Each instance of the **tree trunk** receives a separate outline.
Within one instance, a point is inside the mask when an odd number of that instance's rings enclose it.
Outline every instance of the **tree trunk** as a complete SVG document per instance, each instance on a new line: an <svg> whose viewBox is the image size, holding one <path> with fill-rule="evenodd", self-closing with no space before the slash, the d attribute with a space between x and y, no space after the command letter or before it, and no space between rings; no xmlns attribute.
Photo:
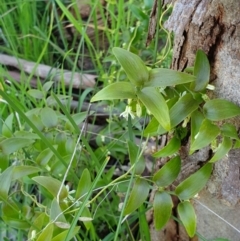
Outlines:
<svg viewBox="0 0 240 241"><path fill-rule="evenodd" d="M240 8L240 0L177 0L174 4L173 13L164 26L175 34L172 68L178 70L182 70L189 66L193 66L196 52L198 49L202 49L208 56L211 67L211 83L216 87L213 96L230 100L239 105L240 105L240 16L239 12ZM200 197L194 201L198 220L198 232L203 235L207 240L219 237L226 238L232 241L240 241L240 224L239 220L240 214L240 150L233 150L224 159L215 164L214 171L212 177L204 191L200 193ZM234 122L240 128L240 121L236 119ZM207 157L209 149L205 149L206 153L202 155ZM198 156L196 156L195 163L199 162ZM187 240L184 237L175 240Z"/></svg>

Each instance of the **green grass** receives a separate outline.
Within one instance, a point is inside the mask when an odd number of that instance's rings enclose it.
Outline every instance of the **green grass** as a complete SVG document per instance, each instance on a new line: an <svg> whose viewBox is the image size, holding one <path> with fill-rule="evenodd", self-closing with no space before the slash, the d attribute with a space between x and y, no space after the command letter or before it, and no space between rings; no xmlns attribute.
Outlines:
<svg viewBox="0 0 240 241"><path fill-rule="evenodd" d="M21 132L20 138L22 143L28 139L34 140L32 144L18 148L16 142L12 143L14 151L10 152L2 151L0 168L2 173L7 170L14 173L10 168L15 165L25 167L28 174L23 172L21 178L17 179L10 178L6 185L0 189L1 207L0 240L9 240L13 236L13 240L50 240L58 234L65 234L64 240L102 240L106 241L115 240L150 240L144 214L148 208L147 202L141 206L140 211L124 220L123 210L119 210L119 202L126 206L126 200L121 195L129 195L134 176L129 171L117 178L114 173L117 164L120 167L126 165L125 160L128 153L126 146L126 139L132 138L129 134L141 136L142 128L138 122L129 123L113 114L113 106L121 112L125 109L125 102L102 102L109 106L109 116L106 121L105 127L96 136L97 147L93 147L89 144L91 136L79 124L85 125L84 118L74 114L79 113L83 102L89 102L91 96L101 88L116 80L124 77L111 53L112 47L123 47L137 53L150 66L169 67L171 59L171 36L161 29L157 32L155 39L147 49L145 44L152 1L107 1L106 5L102 6L99 1L92 1L88 19L82 19L74 1L53 1L7 0L0 4L0 52L35 62L35 68L41 63L55 67L68 69L73 72L93 73L98 75L98 82L94 90L90 89L74 91L71 85L67 89L62 82L52 86L48 92L44 92L44 83L49 83L50 79L42 80L38 79L38 90L44 95L42 99L33 98L31 94L31 85L30 81L34 73L27 75L22 70L20 83L9 77L6 66L0 66L0 76L3 89L0 94L7 103L1 102L0 107L1 122L0 127L0 148L2 141L15 138ZM64 200L59 200L58 194L54 199L48 184L44 186L39 185L31 179L39 175L53 178L59 181L59 190L67 184L72 190ZM84 170L88 170L91 181L86 182L89 191L76 200L74 190L78 188ZM71 111L69 103L63 104L58 100L62 95L72 97L79 101L78 112ZM66 231L55 224L53 233L51 230L53 221L66 222L71 226ZM57 107L51 112L45 107L50 106L49 98L55 101ZM94 31L92 39L85 33L89 25ZM31 167L39 167L38 173L31 173ZM93 115L93 124L99 122L98 117ZM5 202L4 195L12 202L7 206ZM90 216L92 221L85 222L81 221ZM3 76L8 76L9 84L4 81ZM67 36L70 30L72 35L70 41ZM169 12L162 16L163 23ZM99 17L103 23L101 27L98 22ZM90 68L84 66L88 60ZM56 118L56 123L52 123L52 118ZM160 8L160 16L164 12ZM56 200L59 205L54 205ZM81 115L89 115L88 112ZM103 42L106 47L102 48ZM134 126L131 131L130 126ZM79 230L75 229L80 226Z"/></svg>

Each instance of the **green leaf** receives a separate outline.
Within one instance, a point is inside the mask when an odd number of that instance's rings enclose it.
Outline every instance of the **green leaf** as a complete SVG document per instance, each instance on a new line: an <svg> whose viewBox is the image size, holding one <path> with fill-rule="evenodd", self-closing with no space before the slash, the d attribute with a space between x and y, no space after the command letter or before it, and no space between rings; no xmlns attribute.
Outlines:
<svg viewBox="0 0 240 241"><path fill-rule="evenodd" d="M40 138L37 134L27 131L16 131L15 133L14 131L14 136L20 138L35 139L33 140L40 139Z"/></svg>
<svg viewBox="0 0 240 241"><path fill-rule="evenodd" d="M169 69L160 68L156 68L149 71L149 81L144 85L147 87L160 87L173 86L177 85L191 82L196 80L196 77L192 75L190 75L186 73L181 72Z"/></svg>
<svg viewBox="0 0 240 241"><path fill-rule="evenodd" d="M2 135L9 138L9 137L13 136L12 135L13 121L14 115L12 112L6 119L3 124L2 127Z"/></svg>
<svg viewBox="0 0 240 241"><path fill-rule="evenodd" d="M171 196L166 192L156 192L153 203L154 217L154 223L155 227L157 230L161 229L165 226L169 219L171 215L172 211L173 204Z"/></svg>
<svg viewBox="0 0 240 241"><path fill-rule="evenodd" d="M69 231L67 230L65 231L64 231L58 234L53 238L52 237L51 241L61 241L65 240ZM73 232L71 232L70 239L72 239L79 231L79 227L75 227Z"/></svg>
<svg viewBox="0 0 240 241"><path fill-rule="evenodd" d="M55 224L51 223L49 224L44 228L42 232L39 236L36 241L51 241L52 239L54 225Z"/></svg>
<svg viewBox="0 0 240 241"><path fill-rule="evenodd" d="M38 177L33 177L32 179L39 184L48 190L48 192L52 194L53 197L57 198L57 195L59 191L61 186L61 182L58 180L51 177L43 176L36 176ZM68 196L68 192L65 186L63 185L59 196L60 200L62 200Z"/></svg>
<svg viewBox="0 0 240 241"><path fill-rule="evenodd" d="M135 91L131 83L127 82L117 82L107 86L103 89L98 92L97 94L92 97L91 102L93 102L101 100L105 100L124 99L135 99L136 97Z"/></svg>
<svg viewBox="0 0 240 241"><path fill-rule="evenodd" d="M170 110L170 114L171 126L174 127L184 120L185 118L198 108L203 99L200 98L195 100L191 94L184 94L186 95L182 96Z"/></svg>
<svg viewBox="0 0 240 241"><path fill-rule="evenodd" d="M36 163L41 166L46 166L50 160L53 156L54 155L51 149L47 148L45 149L39 153L39 154L36 159Z"/></svg>
<svg viewBox="0 0 240 241"><path fill-rule="evenodd" d="M194 209L192 205L189 201L186 201L179 203L177 208L180 219L182 222L190 238L194 237L196 230L196 215Z"/></svg>
<svg viewBox="0 0 240 241"><path fill-rule="evenodd" d="M194 66L194 74L196 77L196 82L191 86L194 91L201 91L205 89L209 82L210 76L210 67L208 59L206 55L202 50L198 50L196 54L196 58Z"/></svg>
<svg viewBox="0 0 240 241"><path fill-rule="evenodd" d="M126 73L127 76L131 82L134 86L142 86L148 81L149 77L149 73L147 67L146 67L144 62L142 61L140 57L128 51L121 48L115 47L114 47L112 51L115 56Z"/></svg>
<svg viewBox="0 0 240 241"><path fill-rule="evenodd" d="M230 138L226 137L224 137L223 141L218 147L216 152L209 162L211 162L212 163L217 161L221 159L229 152L232 147L232 142Z"/></svg>
<svg viewBox="0 0 240 241"><path fill-rule="evenodd" d="M83 171L80 179L78 185L76 192L75 199L84 198L84 195L90 191L91 189L91 178L89 170L85 168Z"/></svg>
<svg viewBox="0 0 240 241"><path fill-rule="evenodd" d="M191 143L193 143L195 137L199 131L199 130L204 119L203 115L202 113L198 111L194 111L191 115Z"/></svg>
<svg viewBox="0 0 240 241"><path fill-rule="evenodd" d="M217 136L219 134L220 130L216 125L212 124L210 120L205 119L202 124L198 133L194 138L193 143L191 143L190 150L190 154L191 154L196 150L198 150L206 146L212 142Z"/></svg>
<svg viewBox="0 0 240 241"><path fill-rule="evenodd" d="M19 179L25 176L30 175L34 173L40 172L41 170L40 168L32 166L15 166L13 167L12 176L12 181Z"/></svg>
<svg viewBox="0 0 240 241"><path fill-rule="evenodd" d="M155 117L153 117L145 129L143 133L143 134L145 137L150 136L154 136L163 134L167 132L159 123Z"/></svg>
<svg viewBox="0 0 240 241"><path fill-rule="evenodd" d="M138 154L140 154L140 152L139 147L133 142L129 140L128 141L128 147L129 157L131 165L131 166L135 165L135 174L140 175L144 171L145 167L145 160L143 156Z"/></svg>
<svg viewBox="0 0 240 241"><path fill-rule="evenodd" d="M156 185L163 187L170 185L177 177L181 169L181 160L179 156L176 156L165 164L162 168L155 173L153 177L153 181L156 182Z"/></svg>
<svg viewBox="0 0 240 241"><path fill-rule="evenodd" d="M40 113L42 122L43 123L45 127L50 128L57 126L58 122L58 118L55 111L52 109L48 107L46 107L42 109Z"/></svg>
<svg viewBox="0 0 240 241"><path fill-rule="evenodd" d="M67 222L64 216L60 206L59 205L55 197L52 201L50 209L50 220L53 221L55 222L53 223L59 222L67 224Z"/></svg>
<svg viewBox="0 0 240 241"><path fill-rule="evenodd" d="M179 149L181 145L181 142L179 138L175 136L168 142L168 144L159 151L153 154L153 157L159 158L160 157L165 157L170 156L176 153Z"/></svg>
<svg viewBox="0 0 240 241"><path fill-rule="evenodd" d="M236 128L233 124L227 123L225 123L221 128L222 135L227 137L231 137L230 138L238 140L239 139Z"/></svg>
<svg viewBox="0 0 240 241"><path fill-rule="evenodd" d="M54 83L54 81L49 81L45 83L44 84L42 87L42 88L44 92L48 92L51 88Z"/></svg>
<svg viewBox="0 0 240 241"><path fill-rule="evenodd" d="M6 139L0 142L0 148L5 155L7 155L11 154L16 151L24 147L30 146L36 140L33 140L26 138L15 137L11 137L11 138Z"/></svg>
<svg viewBox="0 0 240 241"><path fill-rule="evenodd" d="M147 181L141 178L138 178L135 182L135 183L130 194L130 196L128 202L124 211L124 215L130 214L131 213L141 206L147 198L148 196L149 190L149 186Z"/></svg>
<svg viewBox="0 0 240 241"><path fill-rule="evenodd" d="M9 166L11 167L8 167L5 171L1 173L0 178L0 184L1 182L0 189L0 199L6 201L8 197L8 194L11 183L13 170L13 166Z"/></svg>
<svg viewBox="0 0 240 241"><path fill-rule="evenodd" d="M79 221L82 221L83 222L86 229L89 230L92 226L92 220L93 220L90 212L88 208L86 206L83 210L83 211L80 218L79 217Z"/></svg>
<svg viewBox="0 0 240 241"><path fill-rule="evenodd" d="M237 116L240 114L240 107L229 101L222 99L212 99L214 100L207 101L203 107L205 117L210 120L215 121L223 120Z"/></svg>
<svg viewBox="0 0 240 241"><path fill-rule="evenodd" d="M200 169L195 173L190 176L178 185L175 190L176 195L182 200L188 200L196 195L206 184L211 175L212 169L212 165L211 163L207 163Z"/></svg>
<svg viewBox="0 0 240 241"><path fill-rule="evenodd" d="M164 129L169 130L171 129L170 119L169 114L169 110L165 100L161 94L158 90L154 88L148 87L149 88L144 88L141 90L137 92L137 95L141 101L145 106L153 115Z"/></svg>
<svg viewBox="0 0 240 241"><path fill-rule="evenodd" d="M46 96L44 96L44 92L40 90L34 89L29 89L27 93L35 99L42 99Z"/></svg>

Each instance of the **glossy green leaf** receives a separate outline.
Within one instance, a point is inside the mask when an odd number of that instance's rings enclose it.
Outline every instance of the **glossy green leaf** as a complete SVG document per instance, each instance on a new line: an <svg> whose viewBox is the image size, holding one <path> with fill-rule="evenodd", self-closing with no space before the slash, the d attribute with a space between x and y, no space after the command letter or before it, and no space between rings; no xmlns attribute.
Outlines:
<svg viewBox="0 0 240 241"><path fill-rule="evenodd" d="M41 166L46 166L50 160L53 156L53 153L51 149L47 148L45 149L39 153L39 154L36 159L36 163Z"/></svg>
<svg viewBox="0 0 240 241"><path fill-rule="evenodd" d="M220 131L220 130L217 125L212 124L210 120L205 119L202 123L202 124L199 131L195 137L194 138L193 143L191 143L190 150L190 154L191 154L196 150L198 150L208 145L216 138Z"/></svg>
<svg viewBox="0 0 240 241"><path fill-rule="evenodd" d="M140 154L140 152L139 147L133 142L129 140L128 139L127 145L128 143L129 160L130 159L131 166L135 165L135 174L139 175L144 171L145 167L145 161L143 156L138 154Z"/></svg>
<svg viewBox="0 0 240 241"><path fill-rule="evenodd" d="M14 166L12 172L12 181L15 180L19 179L25 176L33 174L41 171L41 169L37 167L31 166Z"/></svg>
<svg viewBox="0 0 240 241"><path fill-rule="evenodd" d="M149 73L147 67L146 67L144 62L142 61L140 57L124 49L116 47L114 47L112 51L115 56L126 73L127 76L131 82L134 86L142 86L148 81L149 77Z"/></svg>
<svg viewBox="0 0 240 241"><path fill-rule="evenodd" d="M153 203L154 217L154 224L156 229L158 230L164 227L167 223L171 216L173 205L172 199L170 195L166 192L158 192L160 191L156 192Z"/></svg>
<svg viewBox="0 0 240 241"><path fill-rule="evenodd" d="M171 129L170 119L169 114L169 110L165 100L161 94L157 89L149 87L150 88L144 88L141 90L137 92L137 95L141 101L145 106L153 115L164 129L169 130Z"/></svg>
<svg viewBox="0 0 240 241"><path fill-rule="evenodd" d="M167 132L159 123L155 117L153 117L147 126L144 130L143 134L145 137L150 136L154 136L163 134Z"/></svg>
<svg viewBox="0 0 240 241"><path fill-rule="evenodd" d="M132 99L136 98L135 91L131 83L127 82L117 82L107 86L92 97L91 102L103 100L107 100L124 99Z"/></svg>
<svg viewBox="0 0 240 241"><path fill-rule="evenodd" d="M141 206L147 198L148 197L149 189L149 185L147 181L141 178L138 178L135 182L133 187L128 201L126 207L124 211L124 215L130 214L131 213Z"/></svg>
<svg viewBox="0 0 240 241"><path fill-rule="evenodd" d="M171 126L174 127L184 120L185 118L198 108L203 99L200 98L195 100L191 94L184 94L186 95L182 96L170 110L170 114Z"/></svg>
<svg viewBox="0 0 240 241"><path fill-rule="evenodd" d="M199 131L201 126L204 119L203 114L199 111L194 111L191 115L191 143L193 143L195 137Z"/></svg>
<svg viewBox="0 0 240 241"><path fill-rule="evenodd" d="M43 176L36 176L38 177L33 177L32 179L39 184L48 190L48 192L52 194L53 197L57 198L57 195L59 191L61 186L61 182L58 180L51 177ZM68 196L68 192L66 187L63 185L59 196L60 200L62 200Z"/></svg>
<svg viewBox="0 0 240 241"><path fill-rule="evenodd" d="M91 178L90 173L88 169L84 169L83 171L80 179L78 185L76 192L75 199L78 199L82 197L84 198L84 195L89 192L89 191L91 188Z"/></svg>
<svg viewBox="0 0 240 241"><path fill-rule="evenodd" d="M179 138L175 136L168 142L168 144L167 145L157 152L153 154L153 157L159 158L160 157L165 157L170 156L176 153L179 149L181 145L181 142Z"/></svg>
<svg viewBox="0 0 240 241"><path fill-rule="evenodd" d="M30 146L30 145L34 143L35 140L33 140L26 138L15 137L11 137L11 138L6 139L0 142L0 150L6 155L12 154L13 153L24 147Z"/></svg>
<svg viewBox="0 0 240 241"><path fill-rule="evenodd" d="M208 59L206 55L202 50L198 50L196 54L196 58L194 66L194 74L196 77L196 82L191 86L194 91L201 91L205 89L209 82L210 76L210 67Z"/></svg>
<svg viewBox="0 0 240 241"><path fill-rule="evenodd" d="M212 165L211 163L207 163L195 173L190 176L178 185L175 190L176 195L182 200L188 200L193 197L205 186L211 175L212 169Z"/></svg>
<svg viewBox="0 0 240 241"><path fill-rule="evenodd" d="M210 120L215 121L217 121L226 119L234 117L240 115L240 107L229 101L222 99L212 99L214 100L207 101L203 107L205 117Z"/></svg>
<svg viewBox="0 0 240 241"><path fill-rule="evenodd" d="M54 226L54 225L55 224L51 223L47 225L43 230L39 236L36 241L51 241L52 239L53 232Z"/></svg>
<svg viewBox="0 0 240 241"><path fill-rule="evenodd" d="M11 167L8 167L5 171L1 173L0 178L0 184L1 182L0 189L0 198L1 200L5 200L6 201L8 197L8 194L11 183L13 170L13 166L9 166Z"/></svg>
<svg viewBox="0 0 240 241"><path fill-rule="evenodd" d="M64 223L68 225L70 225L67 222L63 213L60 206L59 205L55 197L52 201L50 209L50 220L54 222L54 223L59 222Z"/></svg>
<svg viewBox="0 0 240 241"><path fill-rule="evenodd" d="M222 135L227 137L231 137L230 138L238 140L239 139L236 128L233 124L227 123L225 123L221 128Z"/></svg>
<svg viewBox="0 0 240 241"><path fill-rule="evenodd" d="M42 122L43 123L45 127L50 128L57 126L58 122L58 118L56 112L52 109L48 107L46 107L42 109L40 113Z"/></svg>
<svg viewBox="0 0 240 241"><path fill-rule="evenodd" d="M153 177L153 181L156 182L156 185L163 187L170 185L177 177L181 169L181 160L179 156L176 156L165 164L162 168L155 173Z"/></svg>
<svg viewBox="0 0 240 241"><path fill-rule="evenodd" d="M223 141L218 147L214 155L209 162L211 162L212 163L217 161L221 159L225 156L226 156L228 152L229 152L232 147L232 142L230 138L228 137L224 137Z"/></svg>
<svg viewBox="0 0 240 241"><path fill-rule="evenodd" d="M9 137L13 136L12 135L13 121L14 115L12 112L6 119L3 124L2 127L2 135L9 138Z"/></svg>
<svg viewBox="0 0 240 241"><path fill-rule="evenodd" d="M149 81L144 85L147 87L160 87L173 86L177 85L191 82L196 80L196 77L192 75L178 71L173 70L169 69L160 68L156 68L149 71Z"/></svg>
<svg viewBox="0 0 240 241"><path fill-rule="evenodd" d="M69 231L67 230L65 231L64 231L58 234L53 238L52 237L51 241L61 241L65 240ZM69 237L71 240L79 231L79 227L75 227L73 231Z"/></svg>
<svg viewBox="0 0 240 241"><path fill-rule="evenodd" d="M181 222L182 220L183 225L185 228L190 238L194 237L196 230L196 216L195 211L192 205L189 201L186 201L179 203L177 209Z"/></svg>

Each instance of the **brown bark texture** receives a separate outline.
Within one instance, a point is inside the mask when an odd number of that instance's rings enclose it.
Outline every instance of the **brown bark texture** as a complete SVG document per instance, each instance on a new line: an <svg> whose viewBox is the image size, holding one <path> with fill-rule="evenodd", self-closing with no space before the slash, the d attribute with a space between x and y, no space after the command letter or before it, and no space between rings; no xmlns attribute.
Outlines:
<svg viewBox="0 0 240 241"><path fill-rule="evenodd" d="M175 1L165 1L165 3L172 2L174 5L172 14L165 24L166 28L174 33L174 48L172 68L176 70L184 70L186 67L193 66L197 49L203 50L208 56L211 67L211 83L216 87L211 97L224 98L240 105L240 22L240 0L177 0ZM232 150L225 158L215 164L213 175L206 188L200 195L199 199L194 202L197 214L198 222L198 230L206 239L213 239L219 237L228 239L232 241L240 241L240 224L239 220L240 214L240 150ZM196 163L196 167L202 157L197 156L191 160L191 165ZM205 149L202 154L206 162L209 156L209 149ZM240 128L240 122L238 118L233 122ZM192 159L188 156L186 159Z"/></svg>

